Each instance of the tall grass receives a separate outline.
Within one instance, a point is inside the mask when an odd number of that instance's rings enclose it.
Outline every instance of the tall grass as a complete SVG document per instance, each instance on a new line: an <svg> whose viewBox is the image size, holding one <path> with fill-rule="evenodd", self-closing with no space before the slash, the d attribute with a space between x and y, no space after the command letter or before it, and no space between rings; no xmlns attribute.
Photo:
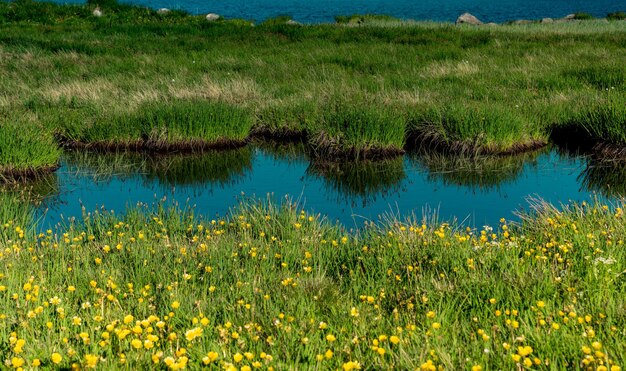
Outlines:
<svg viewBox="0 0 626 371"><path fill-rule="evenodd" d="M30 200L27 193L13 190L0 189L0 220L2 224L0 227L0 240L5 242L9 240L15 235L32 235L36 229L35 208L30 204Z"/></svg>
<svg viewBox="0 0 626 371"><path fill-rule="evenodd" d="M352 234L318 216L300 211L297 205L249 200L233 210L228 218L211 220L172 208L133 209L122 218L108 213L93 213L54 234L21 233L13 227L4 229L0 307L5 322L24 325L0 326L1 356L13 365L39 363L44 367L96 366L106 368L181 367L260 367L279 369L389 369L444 368L453 369L512 369L533 368L558 369L624 365L624 286L623 205L584 204L567 206L562 212L547 204L535 204L536 214L525 217L522 226L505 224L473 230L425 219L393 219Z"/></svg>
<svg viewBox="0 0 626 371"><path fill-rule="evenodd" d="M432 147L463 154L480 153L501 153L522 151L545 143L542 135L534 125L525 120L520 112L515 112L515 108L505 108L495 104L462 105L455 104L440 108L433 108L424 113L413 118L412 131L418 146L424 149Z"/></svg>
<svg viewBox="0 0 626 371"><path fill-rule="evenodd" d="M253 123L252 117L243 109L226 103L205 101L186 101L185 100L164 103L146 103L133 112L116 116L99 118L91 125L84 127L79 135L72 139L81 143L87 144L99 142L122 147L126 145L151 148L155 149L175 147L202 147L205 143L207 146L242 142L247 138Z"/></svg>
<svg viewBox="0 0 626 371"><path fill-rule="evenodd" d="M610 93L605 96L607 98L597 103L593 103L585 107L576 119L576 123L587 131L592 138L620 145L626 145L626 131L623 130L626 126L626 101L620 96L616 94Z"/></svg>
<svg viewBox="0 0 626 371"><path fill-rule="evenodd" d="M60 156L60 151L51 134L45 130L25 120L16 119L12 117L0 117L0 180L26 178L39 175L40 171L45 172L56 167Z"/></svg>
<svg viewBox="0 0 626 371"><path fill-rule="evenodd" d="M403 153L406 126L404 118L387 107L377 107L367 106L363 104L351 105L341 102L332 102L311 130L311 144L316 155L327 158L334 158L346 156L359 158L376 157L386 157L386 153Z"/></svg>

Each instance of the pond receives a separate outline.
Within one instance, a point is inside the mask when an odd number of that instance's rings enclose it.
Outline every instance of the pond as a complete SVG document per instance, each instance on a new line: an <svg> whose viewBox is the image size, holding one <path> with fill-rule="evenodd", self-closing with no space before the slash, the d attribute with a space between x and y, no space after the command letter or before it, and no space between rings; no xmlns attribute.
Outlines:
<svg viewBox="0 0 626 371"><path fill-rule="evenodd" d="M610 199L624 193L626 186L626 172L618 166L598 166L590 157L569 155L550 148L517 156L479 159L464 159L435 155L412 154L393 160L378 162L344 163L319 163L310 159L302 145L273 145L263 144L230 151L191 155L148 156L139 154L120 154L66 153L59 170L36 188L45 198L39 210L43 228L48 228L69 217L81 217L83 210L92 211L102 207L119 212L138 203L153 204L161 200L195 208L195 212L210 218L224 215L244 197L269 198L279 201L288 196L306 209L325 215L332 221L338 221L349 228L362 226L365 221L377 221L380 215L411 216L437 216L442 221L458 221L470 226L495 225L502 218L517 221L516 210L528 208L528 197L540 198L555 204L599 198Z"/></svg>

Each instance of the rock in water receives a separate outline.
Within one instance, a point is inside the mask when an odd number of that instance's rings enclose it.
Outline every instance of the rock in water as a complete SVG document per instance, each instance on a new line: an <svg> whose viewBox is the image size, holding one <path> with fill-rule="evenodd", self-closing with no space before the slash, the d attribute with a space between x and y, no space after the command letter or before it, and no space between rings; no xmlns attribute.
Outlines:
<svg viewBox="0 0 626 371"><path fill-rule="evenodd" d="M167 8L161 8L157 10L157 14L162 15L166 15L172 12L171 11L171 10Z"/></svg>
<svg viewBox="0 0 626 371"><path fill-rule="evenodd" d="M302 24L292 19L289 20L285 23L288 25L300 25Z"/></svg>
<svg viewBox="0 0 626 371"><path fill-rule="evenodd" d="M574 20L576 17L576 15L574 14L569 14L565 16L564 19L569 21L570 20Z"/></svg>
<svg viewBox="0 0 626 371"><path fill-rule="evenodd" d="M551 18L543 18L541 21L541 23L552 23L555 21Z"/></svg>
<svg viewBox="0 0 626 371"><path fill-rule="evenodd" d="M218 14L212 13L210 13L205 16L206 20L210 22L216 21L221 18L220 17Z"/></svg>
<svg viewBox="0 0 626 371"><path fill-rule="evenodd" d="M93 16L97 17L101 17L103 14L103 13L99 7L96 7L93 11L93 13L92 11Z"/></svg>
<svg viewBox="0 0 626 371"><path fill-rule="evenodd" d="M471 14L469 13L465 13L463 14L457 18L456 22L457 26L459 24L463 24L480 25L483 23L477 18Z"/></svg>

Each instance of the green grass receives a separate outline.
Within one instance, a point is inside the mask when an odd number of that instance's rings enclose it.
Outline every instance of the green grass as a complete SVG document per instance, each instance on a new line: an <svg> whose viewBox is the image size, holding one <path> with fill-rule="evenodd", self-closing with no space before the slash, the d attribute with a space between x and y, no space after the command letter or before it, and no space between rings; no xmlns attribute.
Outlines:
<svg viewBox="0 0 626 371"><path fill-rule="evenodd" d="M35 234L36 224L35 211L29 202L31 201L28 192L5 189L0 189L0 219L3 225L0 228L0 241L4 241L0 244L6 244L15 234L19 235L28 233L31 235Z"/></svg>
<svg viewBox="0 0 626 371"><path fill-rule="evenodd" d="M237 140L258 132L281 137L308 134L309 147L326 157L361 156L374 148L389 156L398 155L411 141L416 125L432 123L443 147L475 147L472 152L485 153L513 152L527 148L524 144L548 142L554 127L570 123L581 109L602 105L607 89L614 88L615 102L626 102L625 71L620 57L626 50L626 25L622 22L590 21L486 27L457 27L452 24L402 21L382 16L349 16L339 24L291 26L278 19L255 26L244 20L221 20L213 23L178 11L163 17L152 10L114 3L101 5L104 15L98 18L90 15L95 5L61 6L28 1L0 2L0 82L0 106L12 112L35 117L34 123L49 133L90 142L101 141L123 142L152 139L169 143L200 140ZM614 135L600 139L613 141ZM358 28L351 24L363 20Z"/></svg>
<svg viewBox="0 0 626 371"><path fill-rule="evenodd" d="M346 157L359 159L378 156L385 157L385 152L400 152L404 146L404 140L406 127L404 118L390 108L384 107L369 106L365 104L356 105L341 103L329 105L311 130L311 145L316 156L327 158L337 158Z"/></svg>
<svg viewBox="0 0 626 371"><path fill-rule="evenodd" d="M626 145L626 131L623 130L626 126L626 104L620 97L613 94L607 94L607 99L601 103L591 104L585 107L576 119L578 125L582 127L594 138L621 145Z"/></svg>
<svg viewBox="0 0 626 371"><path fill-rule="evenodd" d="M546 204L535 204L536 215L526 216L521 226L506 224L475 230L438 222L432 218L399 220L392 217L352 234L318 216L300 211L297 205L247 200L226 219L212 221L188 212L161 207L132 209L123 217L101 212L86 214L85 219L53 233L37 235L16 221L3 220L0 235L0 287L0 356L9 363L29 365L38 360L46 368L97 365L107 369L159 367L167 362L195 369L207 362L218 368L253 366L256 361L265 369L347 369L357 361L362 369L414 369L431 365L454 369L510 369L525 368L558 369L624 365L625 287L623 205L605 206L597 203L567 206L561 212ZM59 365L52 364L55 352L60 356Z"/></svg>
<svg viewBox="0 0 626 371"><path fill-rule="evenodd" d="M60 151L51 133L42 130L41 126L26 119L17 118L11 115L7 117L0 114L0 180L15 180L40 176L41 172L45 172L55 167L58 161L60 155Z"/></svg>
<svg viewBox="0 0 626 371"><path fill-rule="evenodd" d="M516 147L533 146L535 142L542 142L542 133L531 123L526 122L520 109L499 106L495 104L481 104L472 106L464 105L456 105L434 109L413 118L413 127L409 130L413 131L422 150L426 150L430 147L442 147L453 152L464 154L480 152L489 154L506 152L510 150L514 151Z"/></svg>
<svg viewBox="0 0 626 371"><path fill-rule="evenodd" d="M110 117L100 117L95 119L93 123L83 126L70 123L77 126L72 131L77 133L73 135L68 135L67 139L86 144L98 142L122 146L141 143L155 149L173 146L196 146L245 141L250 131L252 124L252 118L245 110L232 105L220 102L198 101L180 101L161 103L154 102L141 105L136 111L128 114Z"/></svg>

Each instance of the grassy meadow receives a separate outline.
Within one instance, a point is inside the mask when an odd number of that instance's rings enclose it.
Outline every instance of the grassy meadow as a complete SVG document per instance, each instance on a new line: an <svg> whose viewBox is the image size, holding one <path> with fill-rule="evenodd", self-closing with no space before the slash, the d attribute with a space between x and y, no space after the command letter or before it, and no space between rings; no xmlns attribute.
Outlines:
<svg viewBox="0 0 626 371"><path fill-rule="evenodd" d="M42 230L28 191L12 187L0 190L0 361L5 369L105 369L346 370L489 370L574 369L619 371L626 363L626 258L623 202L569 204L558 208L538 201L518 222L475 228L447 223L431 216L402 219L391 214L355 232L291 203L247 199L221 219L211 220L188 209L140 205L119 215L101 210L88 211L53 230ZM288 25L283 17L259 23L223 19L213 22L177 11L167 13L100 0L101 18L91 15L96 5L66 6L22 0L0 3L0 182L29 179L55 169L65 148L69 168L80 163L98 176L141 173L165 184L200 184L210 179L226 187L253 165L252 141L276 156L312 160L306 176L323 178L327 187L355 196L392 188L405 176L403 152L421 150L416 161L446 183L489 189L514 176L540 152L514 156L493 156L526 152L549 143L583 143L607 157L626 157L626 23L617 11L609 19L471 27L399 20L383 16L337 17L337 24ZM613 195L606 182L624 177L620 164L590 166L582 176L585 185ZM32 185L51 195L59 190L54 180ZM292 146L275 145L295 138L302 142ZM353 164L355 159L385 160ZM210 150L211 158L196 155ZM92 157L86 151L106 152Z"/></svg>
<svg viewBox="0 0 626 371"><path fill-rule="evenodd" d="M0 130L15 132L11 139L20 145L2 146L0 165L4 172L54 166L59 155L59 145L97 149L136 149L152 151L194 151L243 145L252 137L305 139L311 153L323 159L390 158L416 147L457 153L485 155L522 152L575 134L583 140L608 144L613 151L624 148L626 68L622 60L626 50L626 21L578 20L563 23L459 27L451 24L405 21L382 16L338 17L338 24L288 25L283 17L259 23L241 20L221 20L213 22L177 11L161 16L153 10L101 1L102 18L91 15L95 5L61 6L22 0L0 4ZM28 126L28 130L14 130L11 125Z"/></svg>
<svg viewBox="0 0 626 371"><path fill-rule="evenodd" d="M2 202L0 234L0 358L8 368L103 368L107 369L170 368L246 370L257 369L418 369L425 370L458 369L565 369L618 370L626 363L626 295L623 205L580 204L566 206L562 212L546 204L535 204L536 214L524 217L521 225L502 224L475 230L442 223L433 218L399 220L390 215L383 222L353 233L326 221L322 216L304 213L295 205L247 200L224 219L210 221L185 210L139 207L122 217L100 212L85 214L83 220L50 232L32 230L32 216L21 203Z"/></svg>

